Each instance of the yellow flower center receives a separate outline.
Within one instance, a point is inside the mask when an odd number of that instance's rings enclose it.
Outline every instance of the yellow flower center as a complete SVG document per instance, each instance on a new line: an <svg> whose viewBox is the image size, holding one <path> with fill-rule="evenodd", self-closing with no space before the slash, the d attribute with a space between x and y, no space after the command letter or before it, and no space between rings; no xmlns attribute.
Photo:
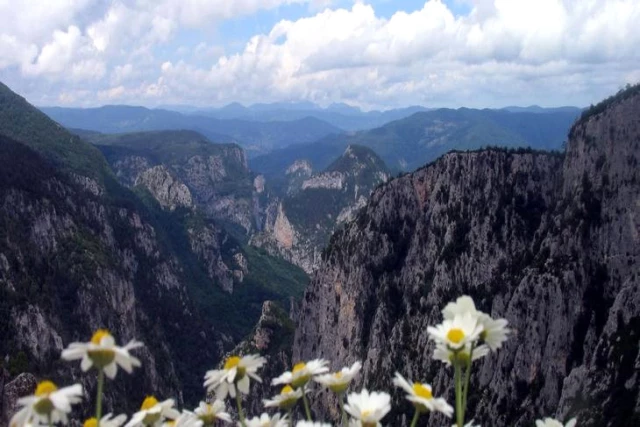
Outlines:
<svg viewBox="0 0 640 427"><path fill-rule="evenodd" d="M234 380L236 383L244 377L246 373L246 367L240 366L241 358L237 356L232 356L227 358L224 365L224 370L230 370L236 368L237 371Z"/></svg>
<svg viewBox="0 0 640 427"><path fill-rule="evenodd" d="M361 412L361 418L366 418L373 412L370 410L365 410Z"/></svg>
<svg viewBox="0 0 640 427"><path fill-rule="evenodd" d="M422 384L418 383L414 383L412 388L416 396L429 400L433 398L433 396L431 390Z"/></svg>
<svg viewBox="0 0 640 427"><path fill-rule="evenodd" d="M91 342L96 345L100 344L102 339L106 337L111 336L110 332L106 329L98 329L93 335L91 339Z"/></svg>
<svg viewBox="0 0 640 427"><path fill-rule="evenodd" d="M224 367L225 370L229 370L233 368L238 366L241 360L241 358L237 356L232 356L228 358L227 358L225 362Z"/></svg>
<svg viewBox="0 0 640 427"><path fill-rule="evenodd" d="M94 417L95 418L90 418L85 421L83 425L83 427L97 427L98 425L97 419Z"/></svg>
<svg viewBox="0 0 640 427"><path fill-rule="evenodd" d="M208 426L214 424L217 418L216 415L213 410L213 406L211 404L207 403L205 405L205 413L200 415L198 418L202 421L204 425Z"/></svg>
<svg viewBox="0 0 640 427"><path fill-rule="evenodd" d="M40 397L47 396L51 393L58 390L57 386L52 382L50 381L41 381L37 386L35 393L36 396Z"/></svg>
<svg viewBox="0 0 640 427"><path fill-rule="evenodd" d="M295 390L289 385L287 385L283 387L281 391L281 394L288 394L293 392Z"/></svg>
<svg viewBox="0 0 640 427"><path fill-rule="evenodd" d="M343 375L344 374L340 371L335 373L334 372L334 377L337 379L341 379Z"/></svg>
<svg viewBox="0 0 640 427"><path fill-rule="evenodd" d="M304 369L305 369L306 365L304 362L300 362L293 366L292 373L296 373Z"/></svg>
<svg viewBox="0 0 640 427"><path fill-rule="evenodd" d="M49 398L50 394L58 390L57 386L53 382L49 381L43 381L38 384L35 393L36 396L41 398L34 404L34 408L37 413L44 415L50 415L54 408L53 402Z"/></svg>
<svg viewBox="0 0 640 427"><path fill-rule="evenodd" d="M457 328L454 328L449 330L447 334L447 339L453 343L458 344L465 338L465 334L462 330Z"/></svg>
<svg viewBox="0 0 640 427"><path fill-rule="evenodd" d="M140 409L143 410L148 410L158 404L158 400L153 396L147 396L144 400L142 404Z"/></svg>
<svg viewBox="0 0 640 427"><path fill-rule="evenodd" d="M172 426L171 427L175 426L176 422L176 420L170 420L166 422L167 427L168 426Z"/></svg>

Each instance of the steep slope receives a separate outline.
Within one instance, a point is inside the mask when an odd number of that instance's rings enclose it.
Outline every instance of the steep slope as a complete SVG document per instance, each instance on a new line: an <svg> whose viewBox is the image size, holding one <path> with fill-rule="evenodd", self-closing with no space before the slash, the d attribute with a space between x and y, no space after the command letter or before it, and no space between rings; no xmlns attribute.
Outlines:
<svg viewBox="0 0 640 427"><path fill-rule="evenodd" d="M0 269L0 310L3 314L0 329L0 351L10 362L22 358L29 372L56 378L70 371L58 361L61 349L71 341L88 338L94 328L108 327L123 340L137 337L148 345L142 353L144 368L142 372L109 390L112 399L126 390L138 399L151 389L168 396L193 398L198 378L188 373L186 366L178 361L186 355L185 342L200 346L202 353L192 360L201 369L219 358L224 344L221 336L203 319L190 299L177 261L162 241L162 236L140 209L125 199L118 202L107 202L102 194L92 192L96 187L83 187L55 169L47 160L25 146L2 135L0 139ZM201 339L194 331L202 331L210 334L210 340ZM92 383L88 376L82 376L83 383ZM193 332L184 333L182 326ZM175 323L180 318L181 328Z"/></svg>
<svg viewBox="0 0 640 427"><path fill-rule="evenodd" d="M277 254L310 272L314 270L319 260L320 254L333 230L352 219L355 212L365 204L368 197L375 187L389 178L389 173L383 161L370 149L356 145L347 147L343 154L322 172L308 176L302 175L291 184L287 195L278 203L276 215L270 216L271 222L267 222L264 227L264 232L252 238L252 244L266 249L271 253ZM311 172L309 165L303 162L295 162L289 169L291 176L299 172L298 165L305 171Z"/></svg>
<svg viewBox="0 0 640 427"><path fill-rule="evenodd" d="M132 191L120 185L99 150L67 132L3 85L0 91L0 351L11 378L24 371L55 380L76 377L94 394L95 376L83 374L58 360L61 349L72 341L86 341L97 327L107 327L123 341L136 337L147 345L139 352L144 366L137 373L107 387L107 411L115 402L123 410L132 411L146 394L153 393L193 404L202 397L202 374L249 332L259 318L263 301L269 299L288 302L290 296L300 294L305 284L305 273L252 248L244 249L215 223L190 208L186 199L172 208L162 209L148 191ZM242 285L231 295L224 290L226 280L238 276L243 276ZM168 191L168 200L174 200L175 192ZM170 185L179 194L180 186Z"/></svg>
<svg viewBox="0 0 640 427"><path fill-rule="evenodd" d="M144 131L184 129L196 131L216 142L234 142L242 145L250 154L267 152L287 145L312 142L331 134L342 133L341 129L315 118L306 117L291 121L256 122L238 119L222 119L193 115L184 115L176 112L164 110L154 110L141 107L117 106L106 106L98 108L81 109L54 107L42 108L42 111L64 126L70 128L78 128L107 133L118 133Z"/></svg>
<svg viewBox="0 0 640 427"><path fill-rule="evenodd" d="M193 204L202 208L204 212L212 217L226 220L239 225L249 232L254 226L252 216L252 177L248 169L244 152L240 147L234 144L213 144L200 134L192 131L158 131L114 135L96 134L85 137L102 151L121 182L128 186L142 184L148 189L156 188L169 195L169 185L176 181L186 186L193 199ZM173 193L186 194L176 188ZM151 193L159 194L157 190Z"/></svg>
<svg viewBox="0 0 640 427"><path fill-rule="evenodd" d="M394 180L375 191L356 219L334 234L315 277L305 293L295 337L293 361L325 356L340 366L360 358L364 364L362 380L369 388L388 388L395 370L428 381L452 402L452 371L432 359L433 344L427 340L426 327L440 322L440 308L461 294L470 294L485 312L508 319L514 332L499 354L482 360L472 379L473 398L469 401L471 415L479 425L504 426L529 426L536 417L554 413L559 420L577 415L580 426L632 426L640 421L639 379L640 289L639 277L640 183L638 166L640 138L640 96L632 93L592 109L572 129L565 157L537 152L492 150L464 153L451 153L416 172ZM385 421L391 425L404 425L396 409ZM432 416L428 425L444 425L445 419ZM400 393L395 393L396 408L405 409ZM317 409L326 413L330 409L320 402Z"/></svg>

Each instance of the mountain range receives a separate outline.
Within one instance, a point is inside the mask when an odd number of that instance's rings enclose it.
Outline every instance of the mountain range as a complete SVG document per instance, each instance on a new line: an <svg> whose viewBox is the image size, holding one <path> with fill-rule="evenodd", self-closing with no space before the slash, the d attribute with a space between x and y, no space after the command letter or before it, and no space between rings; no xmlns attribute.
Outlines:
<svg viewBox="0 0 640 427"><path fill-rule="evenodd" d="M250 159L250 166L255 170L271 176L280 174L295 159L306 159L316 168L326 167L328 160L351 144L366 146L374 150L393 171L411 171L451 150L471 150L489 146L512 147L527 147L546 150L561 150L566 139L568 130L581 111L577 109L561 109L548 112L512 112L505 110L481 110L461 108L456 110L441 109L416 113L408 117L388 123L378 128L359 132L330 135L313 144L293 145Z"/></svg>
<svg viewBox="0 0 640 427"><path fill-rule="evenodd" d="M509 320L510 336L501 352L481 360L471 380L470 415L481 425L526 427L545 414L561 419L577 416L581 426L635 426L640 422L639 339L640 330L639 237L640 85L629 88L581 113L569 108L551 112L465 109L422 111L370 130L310 137L303 144L289 145L288 122L277 122L278 138L265 138L274 129L232 118L238 132L255 133L261 150L274 152L246 161L244 142L209 129L170 128L188 117L202 123L220 123L212 118L133 108L130 116L109 109L79 110L66 130L0 83L0 286L1 422L6 421L17 389L29 375L56 380L73 377L72 369L56 359L68 342L88 340L92 330L107 326L122 342L134 337L147 344L140 354L144 368L107 389L106 409L137 410L133 404L151 392L192 405L202 398L202 372L216 366L229 351L259 351L268 357L271 375L299 361L325 356L338 368L362 360L363 369L354 386L390 390L394 371L430 382L438 394L453 400L451 369L432 359L433 346L426 334L427 326L439 323L441 307L463 293L472 296L481 311ZM384 420L388 425L407 426L406 407L401 391L392 391L394 409ZM337 420L335 403L323 393L313 397L314 414ZM258 408L269 387L261 386L247 407ZM91 376L75 377L92 394L96 384ZM442 425L450 421L434 414L423 425ZM103 118L101 129L89 127L94 113ZM357 114L346 106L335 106L343 114ZM391 178L391 170L416 170ZM306 273L286 259L313 273L310 284Z"/></svg>
<svg viewBox="0 0 640 427"><path fill-rule="evenodd" d="M292 144L309 143L331 134L343 132L341 129L321 120L311 117L303 117L296 120L259 122L240 119L223 119L194 115L186 115L173 111L126 106L106 106L86 109L53 107L41 108L43 112L67 128L75 128L106 133L119 133L160 130L192 130L200 133L212 141L223 143L235 142L241 145L251 155L266 152Z"/></svg>

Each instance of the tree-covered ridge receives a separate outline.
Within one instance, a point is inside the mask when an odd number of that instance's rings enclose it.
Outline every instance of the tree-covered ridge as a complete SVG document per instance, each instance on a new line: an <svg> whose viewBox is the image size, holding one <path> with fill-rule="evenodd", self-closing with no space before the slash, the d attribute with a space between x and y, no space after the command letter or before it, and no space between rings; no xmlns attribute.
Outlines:
<svg viewBox="0 0 640 427"><path fill-rule="evenodd" d="M205 156L221 156L225 160L224 165L225 169L228 173L228 178L233 180L250 176L245 164L244 153L239 145L232 143L219 144L213 143L200 133L187 130L168 130L117 134L85 133L85 139L96 145L104 154L109 159L114 156L121 156L126 154L143 156L147 158L154 164L172 165L183 162L196 155ZM227 157L228 152L237 152L236 157Z"/></svg>
<svg viewBox="0 0 640 427"><path fill-rule="evenodd" d="M108 133L115 133L183 129L197 131L212 141L224 143L236 142L252 153L260 153L298 143L310 143L328 135L342 132L341 129L321 120L311 117L307 117L291 121L258 122L240 119L219 119L196 115L186 115L172 111L125 106L106 106L98 108L83 109L54 107L41 109L48 115L68 128L77 128Z"/></svg>
<svg viewBox="0 0 640 427"><path fill-rule="evenodd" d="M110 174L109 168L99 151L51 120L44 114L36 108L32 106L23 98L13 92L5 85L0 82L0 133L30 146L69 172L73 172L91 177L100 181L104 180L105 176Z"/></svg>
<svg viewBox="0 0 640 427"><path fill-rule="evenodd" d="M594 105L592 105L582 113L579 119L574 126L575 127L592 117L603 112L613 104L630 98L640 93L640 82L634 85L628 84L623 88L622 88L615 94Z"/></svg>
<svg viewBox="0 0 640 427"><path fill-rule="evenodd" d="M306 159L317 169L323 169L343 150L349 145L361 145L373 149L393 171L411 171L431 161L452 150L471 150L490 146L513 147L528 147L545 150L561 149L571 125L580 113L578 109L564 109L539 112L496 110L482 110L462 108L457 110L441 109L416 113L410 116L371 130L325 137L314 144L292 146L257 157L250 161L252 168L259 172L275 176L282 171L296 159Z"/></svg>

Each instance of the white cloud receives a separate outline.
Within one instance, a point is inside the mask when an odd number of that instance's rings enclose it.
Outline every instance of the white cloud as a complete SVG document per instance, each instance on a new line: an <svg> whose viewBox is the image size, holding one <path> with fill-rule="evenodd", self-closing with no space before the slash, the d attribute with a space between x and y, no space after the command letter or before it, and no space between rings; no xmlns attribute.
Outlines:
<svg viewBox="0 0 640 427"><path fill-rule="evenodd" d="M439 0L431 0L420 10L412 13L398 12L389 19L377 17L372 6L358 2L349 10L327 10L308 18L277 23L269 34L253 36L241 53L223 57L209 69L197 68L183 62L162 72L169 93L189 93L197 102L207 102L202 95L215 91L219 97L249 102L259 97L273 100L292 98L333 101L345 100L367 106L434 101L449 104L478 103L475 99L450 98L467 93L494 92L494 98L508 97L504 90L511 90L512 98L516 98L512 88L524 85L545 87L544 79L558 102L558 95L570 95L564 85L566 78L576 76L588 82L595 70L602 70L614 64L628 72L638 68L640 55L636 49L640 36L636 23L640 21L640 3L622 0L571 2L556 0L497 0L491 4L483 3L468 16L457 17Z"/></svg>
<svg viewBox="0 0 640 427"><path fill-rule="evenodd" d="M457 16L440 0L427 0L419 11L399 12L383 19L367 1L357 1L347 9L330 9L337 3L329 0L125 0L106 3L100 0L81 0L64 9L68 1L33 2L33 8L0 0L0 13L13 17L0 31L0 71L21 70L13 79L52 80L60 102L85 104L102 102L219 104L234 101L247 103L288 99L305 99L323 103L344 101L370 108L412 104L489 106L515 103L576 104L597 100L637 75L640 68L640 27L640 2L635 0L459 0L472 6L469 15ZM210 38L211 29L223 20L295 3L307 3L310 16L276 22L267 33L253 35L237 53L225 54L225 45ZM204 37L189 45L184 43L183 30ZM43 102L55 98L50 94L40 96ZM28 86L41 92L44 84ZM50 15L45 6L51 4Z"/></svg>

